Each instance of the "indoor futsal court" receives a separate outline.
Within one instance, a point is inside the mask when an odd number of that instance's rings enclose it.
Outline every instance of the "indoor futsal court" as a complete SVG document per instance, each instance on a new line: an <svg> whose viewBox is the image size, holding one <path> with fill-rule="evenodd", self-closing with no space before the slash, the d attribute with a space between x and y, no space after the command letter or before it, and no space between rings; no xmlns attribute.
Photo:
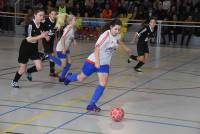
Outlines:
<svg viewBox="0 0 200 134"><path fill-rule="evenodd" d="M98 103L103 111L98 113L85 111L89 99L98 81L96 74L94 74L85 81L71 83L67 86L58 82L58 78L52 78L48 76L49 67L48 62L44 62L44 70L38 73L33 74L33 81L29 82L24 74L19 82L20 88L12 88L10 84L18 67L17 59L19 46L22 38L18 37L11 37L1 36L0 39L0 93L0 134L170 134L200 134L200 82L200 72L199 68L200 60L200 49L191 47L187 48L163 47L150 47L150 60L143 68L143 73L134 72L133 67L137 62L127 63L128 55L120 48L112 58L112 66L109 78L108 86L104 94ZM72 72L79 71L85 58L93 51L94 43L83 41L79 41L77 47L72 49ZM115 122L111 120L110 112L113 107L120 107L124 109L125 113L124 119L120 122ZM127 44L130 48L134 49L134 53L136 53L135 45ZM30 67L33 62L29 62Z"/></svg>

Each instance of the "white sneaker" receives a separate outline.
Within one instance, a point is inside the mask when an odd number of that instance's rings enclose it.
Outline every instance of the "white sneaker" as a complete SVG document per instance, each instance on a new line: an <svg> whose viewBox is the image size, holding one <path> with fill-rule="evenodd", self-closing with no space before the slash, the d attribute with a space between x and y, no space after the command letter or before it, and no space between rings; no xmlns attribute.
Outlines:
<svg viewBox="0 0 200 134"><path fill-rule="evenodd" d="M13 88L19 88L18 82L16 82L12 80L11 85Z"/></svg>

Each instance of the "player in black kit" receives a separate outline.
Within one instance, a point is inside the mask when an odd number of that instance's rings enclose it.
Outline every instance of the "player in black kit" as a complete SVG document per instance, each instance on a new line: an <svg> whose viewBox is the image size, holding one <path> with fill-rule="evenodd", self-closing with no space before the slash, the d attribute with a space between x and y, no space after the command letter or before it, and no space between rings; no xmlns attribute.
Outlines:
<svg viewBox="0 0 200 134"><path fill-rule="evenodd" d="M139 61L137 65L134 67L135 71L140 72L142 72L141 68L146 62L149 56L148 39L154 31L154 29L156 25L156 20L155 18L151 18L149 22L149 25L143 27L141 30L136 33L136 37L138 38L137 48L138 56L131 55L128 60L128 64L129 63L133 60Z"/></svg>
<svg viewBox="0 0 200 134"><path fill-rule="evenodd" d="M14 78L11 84L13 88L19 88L18 81L23 74L24 73L26 72L27 64L30 58L36 66L30 67L32 68L27 69L27 77L31 82L32 78L30 75L31 73L36 72L42 70L43 67L40 56L39 57L38 46L38 40L45 38L47 40L49 40L48 32L41 32L41 22L42 22L44 18L44 14L45 14L43 9L36 9L34 12L34 18L29 24L26 32L27 34L26 38L23 40L20 47L18 60L19 64L20 64L19 69L16 73Z"/></svg>
<svg viewBox="0 0 200 134"><path fill-rule="evenodd" d="M45 39L43 39L43 46L45 55L51 54L54 55L54 43L56 31L55 27L56 23L56 19L57 13L55 9L51 9L49 12L49 17L45 19L45 22L43 24L43 30L45 31L49 31L50 40L48 41ZM55 71L55 63L53 61L49 60L50 66L50 71L49 75L53 77L57 77L58 75Z"/></svg>

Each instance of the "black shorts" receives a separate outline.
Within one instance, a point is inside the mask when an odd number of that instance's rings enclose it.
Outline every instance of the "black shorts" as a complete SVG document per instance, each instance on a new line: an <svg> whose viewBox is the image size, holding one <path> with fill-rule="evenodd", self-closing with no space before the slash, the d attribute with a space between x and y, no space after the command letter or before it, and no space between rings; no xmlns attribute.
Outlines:
<svg viewBox="0 0 200 134"><path fill-rule="evenodd" d="M47 54L50 54L54 52L54 38L50 38L49 42L48 40L47 42L44 38L43 43L44 52Z"/></svg>
<svg viewBox="0 0 200 134"><path fill-rule="evenodd" d="M37 60L41 58L40 57L38 51L38 46L36 42L36 44L30 43L28 43L26 39L22 41L19 52L18 62L24 64L26 64L29 60L29 59L33 60Z"/></svg>
<svg viewBox="0 0 200 134"><path fill-rule="evenodd" d="M138 42L137 47L138 56L142 56L146 53L150 53L149 52L148 44L146 43L139 43Z"/></svg>

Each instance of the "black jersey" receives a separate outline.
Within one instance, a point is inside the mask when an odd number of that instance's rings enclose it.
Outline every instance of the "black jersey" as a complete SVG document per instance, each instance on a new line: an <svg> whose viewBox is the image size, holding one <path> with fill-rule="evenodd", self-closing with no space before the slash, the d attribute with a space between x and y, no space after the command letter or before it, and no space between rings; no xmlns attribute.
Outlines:
<svg viewBox="0 0 200 134"><path fill-rule="evenodd" d="M36 24L34 20L32 20L28 25L28 27L26 31L25 30L26 34L26 39L28 37L32 37L37 36L41 34L41 22L40 25L36 26ZM33 44L37 44L37 40L36 42L33 42Z"/></svg>
<svg viewBox="0 0 200 134"><path fill-rule="evenodd" d="M139 31L137 33L139 37L138 44L144 44L145 42L145 45L148 41L149 35L150 37L153 33L153 30L151 29L149 25L144 27Z"/></svg>
<svg viewBox="0 0 200 134"><path fill-rule="evenodd" d="M56 28L55 30L56 21L53 22L49 19L51 18L46 18L43 24L42 25L42 30L45 31L49 31L49 35L50 37L54 37L55 36Z"/></svg>
<svg viewBox="0 0 200 134"><path fill-rule="evenodd" d="M27 39L24 39L21 44L19 52L18 62L21 63L26 64L30 58L32 60L36 60L40 59L38 51L38 45L37 47L38 41L32 42L28 42ZM33 20L28 24L28 28L26 30L26 38L30 37L34 37L40 35L41 33L41 23L38 25L37 26L34 20Z"/></svg>

